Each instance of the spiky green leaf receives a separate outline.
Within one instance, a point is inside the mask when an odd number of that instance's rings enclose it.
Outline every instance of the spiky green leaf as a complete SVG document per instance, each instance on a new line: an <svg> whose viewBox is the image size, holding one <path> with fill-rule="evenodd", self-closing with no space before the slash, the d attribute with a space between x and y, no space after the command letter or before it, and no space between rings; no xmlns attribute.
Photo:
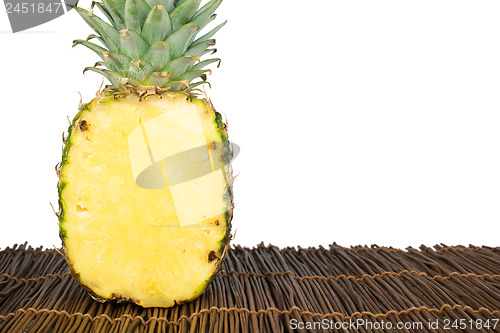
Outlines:
<svg viewBox="0 0 500 333"><path fill-rule="evenodd" d="M159 41L154 43L142 58L153 66L155 70L160 71L170 60L170 44L167 42Z"/></svg>
<svg viewBox="0 0 500 333"><path fill-rule="evenodd" d="M124 17L123 19L125 4L125 0L102 0L103 3L107 9L109 13L112 18L113 26L119 30L125 29L126 27L125 28Z"/></svg>
<svg viewBox="0 0 500 333"><path fill-rule="evenodd" d="M86 41L89 41L93 39L99 39L102 43L102 40L100 36L94 34L90 34L86 39Z"/></svg>
<svg viewBox="0 0 500 333"><path fill-rule="evenodd" d="M190 68L190 71L194 71L204 69L202 68L213 63L217 62L219 63L217 67L220 65L221 59L219 58L214 58L212 59L208 59L200 62L194 65Z"/></svg>
<svg viewBox="0 0 500 333"><path fill-rule="evenodd" d="M117 51L119 47L119 34L117 30L113 27L88 11L78 7L75 7L75 9L91 28L98 32L103 42L110 50Z"/></svg>
<svg viewBox="0 0 500 333"><path fill-rule="evenodd" d="M161 71L165 71L170 73L172 78L176 78L186 72L188 68L195 60L191 57L182 56L182 57L177 58L169 62Z"/></svg>
<svg viewBox="0 0 500 333"><path fill-rule="evenodd" d="M215 39L211 39L211 40L204 41L194 45L189 48L185 53L185 55L190 56L202 56L208 48L214 45L215 45Z"/></svg>
<svg viewBox="0 0 500 333"><path fill-rule="evenodd" d="M213 2L212 4L213 1L212 0L208 2L203 5L197 12L193 17L193 18L197 16L206 10L211 6L212 6Z"/></svg>
<svg viewBox="0 0 500 333"><path fill-rule="evenodd" d="M185 53L189 45L189 41L191 37L198 30L198 26L193 23L189 23L184 25L178 29L169 36L166 41L170 43L170 54L172 59L178 58ZM190 1L186 0L184 1Z"/></svg>
<svg viewBox="0 0 500 333"><path fill-rule="evenodd" d="M207 81L200 81L189 85L189 88L190 90L196 87L204 84L208 84L211 89L211 84Z"/></svg>
<svg viewBox="0 0 500 333"><path fill-rule="evenodd" d="M158 5L153 7L149 13L143 26L141 34L145 41L151 45L157 41L162 41L172 32L172 28L168 12L163 5Z"/></svg>
<svg viewBox="0 0 500 333"><path fill-rule="evenodd" d="M215 10L219 7L222 1L223 0L211 0L196 13L192 19L191 22L195 23L202 29L211 21L215 18L214 14Z"/></svg>
<svg viewBox="0 0 500 333"><path fill-rule="evenodd" d="M208 72L211 70L197 70L193 71L190 71L185 73L179 77L176 78L175 81L179 81L186 80L189 82L190 82L195 79L200 77L204 79L202 80L206 80L206 72Z"/></svg>
<svg viewBox="0 0 500 333"><path fill-rule="evenodd" d="M147 52L150 47L149 45L136 31L128 29L120 30L120 40L119 38L120 46L120 53L122 53L134 60L138 60Z"/></svg>
<svg viewBox="0 0 500 333"><path fill-rule="evenodd" d="M198 9L200 4L201 0L186 0L179 5L178 5L170 15L172 24L172 28L174 31L189 22Z"/></svg>
<svg viewBox="0 0 500 333"><path fill-rule="evenodd" d="M93 51L100 56L103 61L104 59L102 52L104 52L108 50L100 46L85 40L81 40L79 39L74 41L73 42L73 47L78 46L76 45L81 45L85 46Z"/></svg>
<svg viewBox="0 0 500 333"><path fill-rule="evenodd" d="M84 73L88 71L92 71L102 75L107 78L110 82L112 88L122 89L124 88L122 84L120 83L119 78L123 78L123 77L120 73L110 70L106 69L102 69L94 67L87 67L84 69Z"/></svg>
<svg viewBox="0 0 500 333"><path fill-rule="evenodd" d="M104 60L106 64L107 67L111 69L119 72L124 75L126 75L129 69L131 61L131 59L124 55L113 51L106 51L108 52L103 52Z"/></svg>
<svg viewBox="0 0 500 333"><path fill-rule="evenodd" d="M144 87L144 85L139 81L135 78L130 78L129 80L128 78L127 84L130 85L131 85L135 87Z"/></svg>
<svg viewBox="0 0 500 333"><path fill-rule="evenodd" d="M166 72L153 72L141 83L146 86L151 86L162 87L170 81L170 74Z"/></svg>
<svg viewBox="0 0 500 333"><path fill-rule="evenodd" d="M213 29L204 35L200 37L191 44L194 45L195 45L200 43L211 39L227 22L228 21L225 21L217 26Z"/></svg>
<svg viewBox="0 0 500 333"><path fill-rule="evenodd" d="M94 9L96 5L103 14L104 14L109 21L113 24L113 22L112 17L110 13L107 9L104 4L99 2L93 1L92 4L91 8Z"/></svg>
<svg viewBox="0 0 500 333"><path fill-rule="evenodd" d="M151 73L155 72L155 70L151 64L142 59L138 60L130 63L129 71L127 77L134 78L135 78L139 81L142 81L146 79Z"/></svg>
<svg viewBox="0 0 500 333"><path fill-rule="evenodd" d="M163 88L170 88L172 92L173 91L181 91L187 89L185 88L189 88L189 84L187 81L183 82L177 81L169 81L168 83L163 86Z"/></svg>
<svg viewBox="0 0 500 333"><path fill-rule="evenodd" d="M163 5L167 11L169 13L170 13L175 9L174 0L145 0L151 8L152 8L157 5Z"/></svg>
<svg viewBox="0 0 500 333"><path fill-rule="evenodd" d="M126 0L125 5L125 13L124 15L126 27L129 29L132 29L139 33L140 33L143 25L148 15L151 10L150 6L147 4L145 0Z"/></svg>

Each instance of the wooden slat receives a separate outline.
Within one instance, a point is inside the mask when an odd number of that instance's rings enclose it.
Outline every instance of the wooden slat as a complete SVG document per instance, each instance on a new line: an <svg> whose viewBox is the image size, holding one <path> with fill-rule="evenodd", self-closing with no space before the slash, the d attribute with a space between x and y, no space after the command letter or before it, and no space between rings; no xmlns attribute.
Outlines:
<svg viewBox="0 0 500 333"><path fill-rule="evenodd" d="M219 274L204 294L195 301L168 309L144 309L132 303L97 303L75 281L68 272L64 259L57 250L33 248L25 244L0 251L0 332L284 332L396 332L500 332L500 248L465 246L450 247L442 244L431 248L423 246L418 249L409 248L404 250L374 246L345 248L334 244L328 248L285 248L260 245L254 248L235 246L231 248ZM397 330L386 326L399 322L408 326ZM451 325L465 321L466 329L460 329ZM355 322L363 324L357 326L341 327Z"/></svg>

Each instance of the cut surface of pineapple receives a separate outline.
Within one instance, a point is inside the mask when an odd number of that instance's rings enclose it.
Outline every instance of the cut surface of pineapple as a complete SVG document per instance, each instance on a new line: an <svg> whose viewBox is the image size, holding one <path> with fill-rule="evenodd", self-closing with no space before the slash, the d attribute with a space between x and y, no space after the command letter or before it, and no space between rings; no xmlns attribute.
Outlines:
<svg viewBox="0 0 500 333"><path fill-rule="evenodd" d="M224 149L212 149L216 147L223 147L228 138L219 116L206 101L190 97L183 93L166 93L160 96L154 95L142 100L135 95L98 97L84 107L74 120L67 141L60 173L60 230L68 262L80 283L100 299L127 299L145 307L169 307L177 303L192 300L202 293L220 266L228 243L231 213L230 173Z"/></svg>

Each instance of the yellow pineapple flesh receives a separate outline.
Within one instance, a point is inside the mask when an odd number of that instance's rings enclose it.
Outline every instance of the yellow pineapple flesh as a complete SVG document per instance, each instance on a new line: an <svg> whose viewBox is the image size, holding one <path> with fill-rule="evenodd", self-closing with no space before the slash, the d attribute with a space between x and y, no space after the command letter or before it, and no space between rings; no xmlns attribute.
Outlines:
<svg viewBox="0 0 500 333"><path fill-rule="evenodd" d="M206 287L219 268L227 248L232 211L231 176L227 158L227 134L218 114L208 101L194 98L182 93L167 93L142 98L132 94L120 96L109 95L99 96L80 110L70 129L59 174L60 208L60 231L68 262L75 276L98 300L113 299L131 300L144 307L166 307L196 298Z"/></svg>

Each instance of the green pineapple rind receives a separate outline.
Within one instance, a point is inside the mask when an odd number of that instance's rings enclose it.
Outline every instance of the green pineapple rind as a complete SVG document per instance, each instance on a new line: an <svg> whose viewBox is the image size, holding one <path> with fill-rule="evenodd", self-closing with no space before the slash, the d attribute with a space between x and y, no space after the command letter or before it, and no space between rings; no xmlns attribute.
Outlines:
<svg viewBox="0 0 500 333"><path fill-rule="evenodd" d="M102 0L102 3L94 2L92 9L88 11L79 7L74 8L86 22L96 33L91 35L85 40L78 39L73 42L73 46L82 45L93 51L102 59L93 66L87 67L84 71L93 71L106 77L110 81L109 89L124 90L130 86L140 90L147 90L150 86L167 91L182 91L206 83L206 74L211 71L203 67L216 62L221 63L219 58L200 60L206 53L215 53L213 35L223 27L227 21L220 24L204 35L197 38L198 33L216 17L215 11L223 0L211 0L199 9L201 0ZM111 24L92 13L95 6L101 11ZM104 47L91 42L92 38L99 40Z"/></svg>

